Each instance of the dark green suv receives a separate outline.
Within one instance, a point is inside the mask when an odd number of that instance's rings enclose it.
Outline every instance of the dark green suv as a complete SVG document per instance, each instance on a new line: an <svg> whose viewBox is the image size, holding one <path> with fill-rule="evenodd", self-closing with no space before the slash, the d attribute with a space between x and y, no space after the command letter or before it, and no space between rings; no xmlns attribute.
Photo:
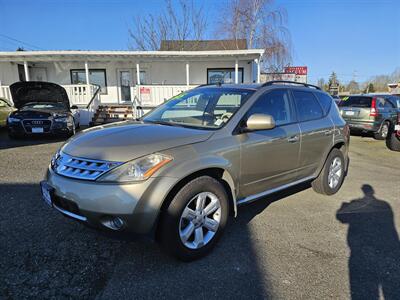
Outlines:
<svg viewBox="0 0 400 300"><path fill-rule="evenodd" d="M397 109L391 95L367 95L353 95L348 97L344 97L339 104L340 111L343 118L350 127L351 131L368 132L373 133L376 139L383 140L387 138L390 129L397 120Z"/></svg>

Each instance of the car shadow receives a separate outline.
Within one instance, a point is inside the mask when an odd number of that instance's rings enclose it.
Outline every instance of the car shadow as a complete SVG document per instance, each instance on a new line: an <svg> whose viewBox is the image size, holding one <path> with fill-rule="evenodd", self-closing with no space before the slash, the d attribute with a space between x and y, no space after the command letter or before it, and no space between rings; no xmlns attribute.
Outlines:
<svg viewBox="0 0 400 300"><path fill-rule="evenodd" d="M268 206L275 202L288 197L295 194L307 189L311 187L311 182L305 182L278 192L274 193L266 197L258 199L253 202L239 206L238 211L239 209L238 215L234 222L237 222L241 224L247 224L255 217L266 209L268 208Z"/></svg>
<svg viewBox="0 0 400 300"><path fill-rule="evenodd" d="M341 223L348 224L347 242L350 249L350 255L348 263L351 299L380 299L380 294L386 299L400 299L400 244L398 234L395 227L392 208L386 201L376 198L373 187L365 183L361 188L364 194L362 198L343 203L335 215Z"/></svg>
<svg viewBox="0 0 400 300"><path fill-rule="evenodd" d="M237 218L229 222L224 236L210 255L190 263L182 263L163 253L155 242L146 237L133 235L122 238L123 235L114 235L109 232L101 234L96 230L92 230L73 220L66 218L46 205L41 199L39 184L0 183L0 225L2 229L0 233L0 268L7 272L0 272L0 298L30 298L34 297L53 298L96 298L100 299L121 298L151 298L155 297L196 298L241 298L268 299L274 297L268 270L268 254L264 253L260 256L248 223L275 201L309 187L303 185L295 187L288 191L276 194L247 205L245 210L241 208Z"/></svg>
<svg viewBox="0 0 400 300"><path fill-rule="evenodd" d="M374 134L371 132L366 132L354 130L351 131L351 136L358 136L364 138L370 138L374 139Z"/></svg>
<svg viewBox="0 0 400 300"><path fill-rule="evenodd" d="M101 234L96 230L92 230L75 221L64 217L56 211L50 208L41 200L39 184L23 183L0 183L0 270L0 298L10 299L31 298L95 298L99 299L132 298L195 298L199 299L233 297L266 299L270 298L270 288L266 271L262 269L255 258L257 254L247 226L230 226L227 233L211 254L200 260L189 263L182 263L170 257L161 251L157 244L145 237L132 235L128 239L109 233Z"/></svg>

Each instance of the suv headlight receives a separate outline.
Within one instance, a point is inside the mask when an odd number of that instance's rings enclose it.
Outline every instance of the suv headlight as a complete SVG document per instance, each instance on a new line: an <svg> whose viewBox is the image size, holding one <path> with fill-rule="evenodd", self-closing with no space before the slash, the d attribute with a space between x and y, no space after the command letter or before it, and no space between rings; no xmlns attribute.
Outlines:
<svg viewBox="0 0 400 300"><path fill-rule="evenodd" d="M18 118L12 117L8 117L8 123L13 123L22 121Z"/></svg>
<svg viewBox="0 0 400 300"><path fill-rule="evenodd" d="M158 154L156 153L128 162L120 166L113 169L100 177L97 181L116 182L133 182L142 181L147 179L152 176L155 172L165 165L173 160L173 158L169 156L162 154Z"/></svg>
<svg viewBox="0 0 400 300"><path fill-rule="evenodd" d="M58 150L53 156L50 163L52 169L55 170L57 167L57 162L60 156L60 150Z"/></svg>

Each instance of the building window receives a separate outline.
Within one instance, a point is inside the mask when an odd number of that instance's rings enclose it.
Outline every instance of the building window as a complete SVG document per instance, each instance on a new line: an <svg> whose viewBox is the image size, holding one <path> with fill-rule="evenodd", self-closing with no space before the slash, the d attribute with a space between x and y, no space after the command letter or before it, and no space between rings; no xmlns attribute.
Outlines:
<svg viewBox="0 0 400 300"><path fill-rule="evenodd" d="M207 84L224 83L235 83L235 69L233 68L214 68L212 69L207 69ZM242 84L244 79L243 74L244 76L243 68L238 68L238 82Z"/></svg>
<svg viewBox="0 0 400 300"><path fill-rule="evenodd" d="M89 69L89 80L90 84L95 84L100 86L101 88L101 94L107 94L107 85L106 70L104 69ZM70 71L71 75L71 84L86 84L86 73L84 69L74 69Z"/></svg>
<svg viewBox="0 0 400 300"><path fill-rule="evenodd" d="M147 84L146 75L146 71L141 70L139 75L140 77L140 85L144 85Z"/></svg>

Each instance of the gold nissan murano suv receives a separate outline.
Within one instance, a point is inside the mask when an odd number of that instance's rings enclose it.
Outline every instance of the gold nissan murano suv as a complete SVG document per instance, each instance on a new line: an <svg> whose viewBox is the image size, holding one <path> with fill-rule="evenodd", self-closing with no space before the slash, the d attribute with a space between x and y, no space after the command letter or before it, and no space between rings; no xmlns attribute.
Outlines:
<svg viewBox="0 0 400 300"><path fill-rule="evenodd" d="M348 168L349 129L329 95L312 85L281 81L274 81L263 84L239 85L205 85L180 94L156 108L139 119L90 128L74 136L55 153L41 186L43 198L50 206L67 216L96 227L153 235L167 252L184 261L194 260L207 254L216 244L223 233L229 215L236 216L237 206L264 198L268 195L304 182L310 182L316 192L326 195L332 195L340 189Z"/></svg>

